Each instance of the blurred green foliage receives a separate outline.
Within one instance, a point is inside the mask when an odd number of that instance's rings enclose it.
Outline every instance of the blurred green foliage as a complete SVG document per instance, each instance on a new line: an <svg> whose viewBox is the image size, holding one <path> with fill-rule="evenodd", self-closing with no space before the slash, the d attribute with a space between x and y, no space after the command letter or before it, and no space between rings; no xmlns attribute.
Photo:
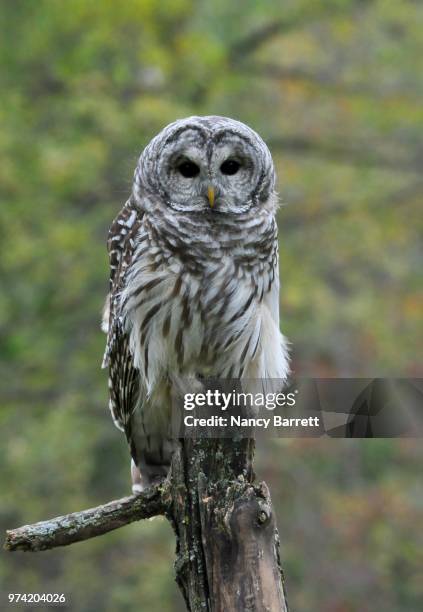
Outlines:
<svg viewBox="0 0 423 612"><path fill-rule="evenodd" d="M231 3L221 0L138 0L91 2L84 0L17 0L0 3L1 42L0 161L1 292L0 297L1 384L0 523L9 527L97 504L129 491L128 450L107 414L107 377L99 368L105 339L97 328L108 276L105 242L108 226L130 191L133 170L142 147L168 122L193 114L224 114L247 122L267 139L277 164L281 201L280 224L282 329L293 343L293 366L299 376L418 376L419 326L422 302L418 287L422 189L420 129L423 122L421 96L423 7L415 1L297 0ZM417 574L420 551L416 539L418 518L417 467L423 453L413 441L307 441L289 440L258 450L258 473L269 480L279 519L292 610L416 612L421 609L423 593ZM0 570L1 592L66 592L72 611L184 610L172 577L173 535L163 519L155 519L79 545L38 555L2 555Z"/></svg>

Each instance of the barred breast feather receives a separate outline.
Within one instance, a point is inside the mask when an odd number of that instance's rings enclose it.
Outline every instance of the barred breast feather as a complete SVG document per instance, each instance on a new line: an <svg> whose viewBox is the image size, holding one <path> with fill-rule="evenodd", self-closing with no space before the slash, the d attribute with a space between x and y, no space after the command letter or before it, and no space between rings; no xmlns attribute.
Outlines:
<svg viewBox="0 0 423 612"><path fill-rule="evenodd" d="M275 220L269 216L247 220L232 226L226 221L218 229L206 226L203 230L190 219L166 219L157 214L160 223L153 223L135 210L136 217L129 215L132 225L123 236L123 245L117 264L120 279L112 289L113 319L118 318L130 340L129 347L131 356L147 395L170 370L186 374L199 373L225 377L255 376L284 378L287 370L285 345L279 330L279 291L276 230ZM118 221L119 227L127 227ZM128 215L128 204L124 211Z"/></svg>
<svg viewBox="0 0 423 612"><path fill-rule="evenodd" d="M108 333L104 364L109 366L110 406L116 424L125 431L133 456L137 456L136 447L147 445L140 438L148 437L162 439L169 417L169 388L176 377L191 377L198 375L231 378L285 378L288 371L286 343L279 330L279 295L277 230L274 218L267 213L235 222L225 219L209 221L205 215L200 226L187 216L167 216L159 209L152 217L142 213L130 200L113 223L109 238L109 249L111 268L110 292L105 311L104 326Z"/></svg>

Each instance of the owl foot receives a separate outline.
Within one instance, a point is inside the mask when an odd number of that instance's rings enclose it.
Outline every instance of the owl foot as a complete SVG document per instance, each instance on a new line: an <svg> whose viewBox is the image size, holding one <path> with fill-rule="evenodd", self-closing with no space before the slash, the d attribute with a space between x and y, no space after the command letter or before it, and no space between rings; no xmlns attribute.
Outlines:
<svg viewBox="0 0 423 612"><path fill-rule="evenodd" d="M131 471L132 489L132 493L135 495L140 493L146 488L143 484L140 471L138 467L136 465L132 459L131 461Z"/></svg>
<svg viewBox="0 0 423 612"><path fill-rule="evenodd" d="M161 473L152 472L147 469L141 473L140 469L136 465L132 459L131 461L131 469L132 491L133 495L139 494L150 486L160 484L165 478L167 474L168 467L163 466L161 470L166 470Z"/></svg>

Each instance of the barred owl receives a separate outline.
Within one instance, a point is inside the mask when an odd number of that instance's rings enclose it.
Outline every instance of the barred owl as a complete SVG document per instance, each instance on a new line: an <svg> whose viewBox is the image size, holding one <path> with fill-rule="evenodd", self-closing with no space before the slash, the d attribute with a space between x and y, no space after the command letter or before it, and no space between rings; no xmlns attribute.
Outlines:
<svg viewBox="0 0 423 612"><path fill-rule="evenodd" d="M189 117L170 124L151 141L141 154L134 175L132 194L111 226L108 241L111 272L109 293L104 310L103 327L108 336L103 365L109 368L110 407L115 423L125 434L131 451L133 492L139 491L167 473L174 445L168 434L169 414L169 392L181 377L209 376L228 378L285 378L288 371L286 342L279 330L279 289L275 181L274 167L269 150L257 133L240 122L224 117Z"/></svg>

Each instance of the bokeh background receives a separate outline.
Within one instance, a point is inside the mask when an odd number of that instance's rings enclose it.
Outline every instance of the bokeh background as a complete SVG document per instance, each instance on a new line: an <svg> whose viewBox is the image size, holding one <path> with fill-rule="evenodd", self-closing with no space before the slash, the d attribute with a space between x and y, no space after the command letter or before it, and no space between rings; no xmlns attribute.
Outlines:
<svg viewBox="0 0 423 612"><path fill-rule="evenodd" d="M417 239L421 224L423 4L415 1L305 0L227 2L223 0L136 0L92 2L84 0L0 1L1 42L0 155L1 292L0 297L1 388L0 521L3 529L105 502L129 492L129 459L124 439L114 427L108 414L106 373L99 369L105 340L99 329L100 312L109 281L105 242L109 224L129 194L134 166L142 147L167 123L190 114L224 114L247 122L264 137L273 152L279 176L282 329L292 342L294 372L300 376L418 376L422 301L418 285L421 262ZM293 612L416 611L423 609L421 524L422 499L419 483L423 452L418 440L295 440L274 440L257 451L257 474L270 485L279 523L290 604ZM66 592L71 611L182 611L184 606L173 580L174 537L164 519L157 518L69 548L37 554L0 554L0 592Z"/></svg>

